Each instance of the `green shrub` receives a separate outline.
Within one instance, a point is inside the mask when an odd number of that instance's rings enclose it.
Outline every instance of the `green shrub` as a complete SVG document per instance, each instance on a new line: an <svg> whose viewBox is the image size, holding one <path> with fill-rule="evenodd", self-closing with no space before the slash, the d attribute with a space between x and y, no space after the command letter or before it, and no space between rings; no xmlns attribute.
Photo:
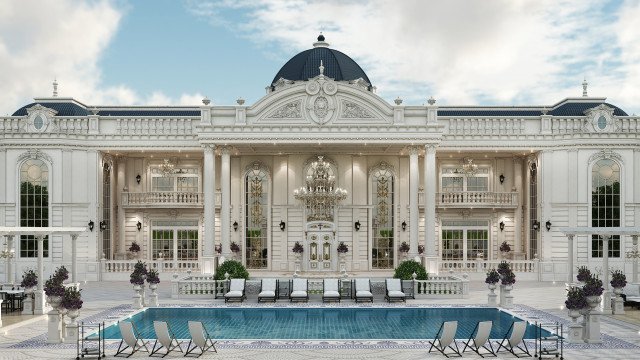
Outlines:
<svg viewBox="0 0 640 360"><path fill-rule="evenodd" d="M247 236L247 238L259 238L261 235L261 229L248 229L246 230Z"/></svg>
<svg viewBox="0 0 640 360"><path fill-rule="evenodd" d="M425 270L420 263L413 260L406 260L401 262L399 266L395 269L394 278L399 278L403 280L412 280L412 274L415 272L417 275L416 280L427 280L428 275Z"/></svg>
<svg viewBox="0 0 640 360"><path fill-rule="evenodd" d="M380 236L383 238L393 238L393 229L381 229L380 232Z"/></svg>
<svg viewBox="0 0 640 360"><path fill-rule="evenodd" d="M245 267L243 266L241 262L234 260L227 260L219 266L216 272L215 279L218 280L225 280L225 273L229 273L229 278L242 278L247 279L249 278L249 274Z"/></svg>

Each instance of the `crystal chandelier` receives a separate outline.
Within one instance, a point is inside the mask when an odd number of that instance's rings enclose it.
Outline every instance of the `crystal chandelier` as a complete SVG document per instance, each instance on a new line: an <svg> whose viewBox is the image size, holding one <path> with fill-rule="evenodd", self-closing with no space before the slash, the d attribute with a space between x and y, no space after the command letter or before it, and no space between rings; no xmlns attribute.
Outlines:
<svg viewBox="0 0 640 360"><path fill-rule="evenodd" d="M464 174L468 176L472 176L476 175L478 169L478 165L473 163L473 160L470 158L464 158L465 163L464 163L462 167L462 171Z"/></svg>
<svg viewBox="0 0 640 360"><path fill-rule="evenodd" d="M8 249L6 242L2 251L0 251L0 258L9 259L13 258L15 254L14 251L14 249Z"/></svg>
<svg viewBox="0 0 640 360"><path fill-rule="evenodd" d="M174 173L174 165L170 160L166 159L164 159L164 161L159 167L159 168L161 172L165 177L170 175Z"/></svg>
<svg viewBox="0 0 640 360"><path fill-rule="evenodd" d="M306 185L294 190L294 197L304 203L308 210L307 221L333 221L333 208L341 201L346 199L347 191L343 189L335 187L335 176L333 176L330 164L323 160L323 156L318 156L318 159L312 163L305 181Z"/></svg>

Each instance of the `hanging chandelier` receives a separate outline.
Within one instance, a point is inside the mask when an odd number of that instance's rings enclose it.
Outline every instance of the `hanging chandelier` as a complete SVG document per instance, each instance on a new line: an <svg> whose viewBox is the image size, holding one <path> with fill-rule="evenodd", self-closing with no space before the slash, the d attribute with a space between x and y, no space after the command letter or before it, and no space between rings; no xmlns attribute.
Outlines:
<svg viewBox="0 0 640 360"><path fill-rule="evenodd" d="M175 165L168 159L164 159L164 161L159 167L160 172L166 177L174 173L174 167Z"/></svg>
<svg viewBox="0 0 640 360"><path fill-rule="evenodd" d="M14 257L15 254L14 249L9 249L6 243L5 243L1 252L0 250L0 258L6 259L10 259Z"/></svg>
<svg viewBox="0 0 640 360"><path fill-rule="evenodd" d="M473 163L473 160L470 158L464 158L465 163L464 163L462 167L462 171L465 175L469 176L473 176L477 174L478 169L478 165Z"/></svg>
<svg viewBox="0 0 640 360"><path fill-rule="evenodd" d="M335 177L330 164L325 161L323 156L318 156L317 160L312 163L309 169L304 186L294 190L294 198L303 202L307 208L307 221L333 221L333 210L336 205L347 197L347 191L335 186Z"/></svg>

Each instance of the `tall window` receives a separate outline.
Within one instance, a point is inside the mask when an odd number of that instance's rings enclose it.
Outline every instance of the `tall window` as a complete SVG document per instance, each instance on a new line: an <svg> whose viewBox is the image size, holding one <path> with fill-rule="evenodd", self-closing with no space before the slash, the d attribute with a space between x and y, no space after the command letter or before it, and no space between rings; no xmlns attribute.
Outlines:
<svg viewBox="0 0 640 360"><path fill-rule="evenodd" d="M459 192L463 191L482 192L489 191L489 168L483 167L478 168L475 174L471 175L464 174L463 171L458 168L448 167L442 168L441 183L441 192Z"/></svg>
<svg viewBox="0 0 640 360"><path fill-rule="evenodd" d="M620 227L620 167L615 161L608 159L600 159L593 165L592 174L592 227ZM608 257L620 257L620 239L619 235L615 235L610 238L609 244ZM592 257L603 257L603 239L597 235L592 235Z"/></svg>
<svg viewBox="0 0 640 360"><path fill-rule="evenodd" d="M246 235L245 239L246 263L248 268L267 268L268 251L267 248L267 225L269 177L267 172L261 167L259 163L255 163L252 169L247 172L245 178L245 213Z"/></svg>
<svg viewBox="0 0 640 360"><path fill-rule="evenodd" d="M48 221L49 202L48 187L48 169L46 165L42 160L36 159L29 159L23 163L20 169L20 226L27 227L45 227L49 226ZM38 257L38 243L35 237L31 235L21 235L20 240L20 257ZM48 237L44 238L43 249L44 257L48 257Z"/></svg>
<svg viewBox="0 0 640 360"><path fill-rule="evenodd" d="M530 238L529 247L529 256L534 259L538 253L538 231L534 229L533 223L538 220L537 201L537 166L535 162L531 162L529 170L530 174L529 195L529 234Z"/></svg>
<svg viewBox="0 0 640 360"><path fill-rule="evenodd" d="M151 175L151 187L152 191L165 192L183 192L194 193L199 192L199 177L197 169L187 168L180 168L168 173L164 173L158 168L153 168Z"/></svg>
<svg viewBox="0 0 640 360"><path fill-rule="evenodd" d="M374 206L372 214L373 222L372 268L377 269L390 269L394 268L394 208L394 176L391 170L386 166L382 166L372 172L372 202Z"/></svg>
<svg viewBox="0 0 640 360"><path fill-rule="evenodd" d="M166 260L174 260L183 261L198 260L199 250L199 242L198 221L190 220L157 220L152 222L151 243L152 255L152 259L158 259L161 255Z"/></svg>
<svg viewBox="0 0 640 360"><path fill-rule="evenodd" d="M476 221L472 220L447 220L442 222L442 260L474 260L478 258L488 259L488 251L489 233L488 229L489 225L487 221L481 220Z"/></svg>
<svg viewBox="0 0 640 360"><path fill-rule="evenodd" d="M106 229L101 232L103 245L102 252L106 259L112 259L111 240L111 228L109 225L111 221L111 165L105 161L103 168L103 212L102 217L103 221L105 221L107 225Z"/></svg>

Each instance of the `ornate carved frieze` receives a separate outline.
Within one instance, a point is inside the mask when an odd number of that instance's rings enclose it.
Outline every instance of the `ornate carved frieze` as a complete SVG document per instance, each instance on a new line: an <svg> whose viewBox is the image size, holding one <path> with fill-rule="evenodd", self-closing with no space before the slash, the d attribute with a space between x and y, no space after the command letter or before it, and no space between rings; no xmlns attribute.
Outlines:
<svg viewBox="0 0 640 360"><path fill-rule="evenodd" d="M274 110L267 118L273 119L286 118L292 118L297 119L302 118L302 100L296 100L283 105Z"/></svg>
<svg viewBox="0 0 640 360"><path fill-rule="evenodd" d="M245 167L244 172L246 174L250 172L258 172L262 170L263 171L270 177L271 177L271 172L270 168L261 161L257 160L250 164Z"/></svg>
<svg viewBox="0 0 640 360"><path fill-rule="evenodd" d="M341 117L346 118L354 118L359 119L372 118L376 118L370 111L354 102L347 100L342 100L342 108Z"/></svg>
<svg viewBox="0 0 640 360"><path fill-rule="evenodd" d="M33 149L25 152L18 156L18 162L21 162L28 159L38 159L43 160L49 163L49 164L53 164L53 159L47 154L43 152L42 152L38 149Z"/></svg>
<svg viewBox="0 0 640 360"><path fill-rule="evenodd" d="M368 174L370 177L373 172L380 170L381 171L388 171L395 174L395 170L393 166L389 164L384 161L381 161L376 165L370 168Z"/></svg>
<svg viewBox="0 0 640 360"><path fill-rule="evenodd" d="M610 149L602 149L602 150L598 152L591 155L589 159L589 163L592 163L598 160L603 159L609 159L614 160L622 164L623 162L622 156L616 152Z"/></svg>

